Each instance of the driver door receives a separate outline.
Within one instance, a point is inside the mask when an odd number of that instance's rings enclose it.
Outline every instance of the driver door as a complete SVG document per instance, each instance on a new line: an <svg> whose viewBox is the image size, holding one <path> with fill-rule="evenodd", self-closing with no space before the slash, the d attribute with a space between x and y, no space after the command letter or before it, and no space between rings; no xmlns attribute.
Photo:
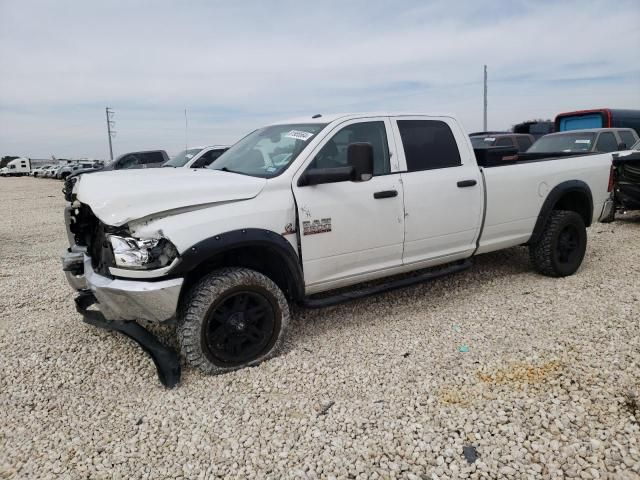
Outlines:
<svg viewBox="0 0 640 480"><path fill-rule="evenodd" d="M402 265L404 233L403 191L389 121L385 116L347 121L335 127L311 154L309 160L294 177L293 189L298 211L302 258L307 294L357 283L372 278L383 276L387 270ZM374 176L368 181L340 181L315 185L298 186L298 179L309 168L331 168L347 166L347 146L355 142L365 142L372 144L374 156Z"/></svg>

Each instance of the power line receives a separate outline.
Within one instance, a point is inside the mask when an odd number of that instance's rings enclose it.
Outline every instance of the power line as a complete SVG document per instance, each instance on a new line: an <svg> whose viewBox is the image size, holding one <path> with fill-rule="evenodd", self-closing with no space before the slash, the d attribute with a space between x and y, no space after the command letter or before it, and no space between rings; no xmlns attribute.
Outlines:
<svg viewBox="0 0 640 480"><path fill-rule="evenodd" d="M113 120L114 112L110 107L106 107L105 112L106 110L106 115L107 127L109 146L110 160L113 161L113 157L112 138L116 136L116 131L112 129L115 125L115 121Z"/></svg>

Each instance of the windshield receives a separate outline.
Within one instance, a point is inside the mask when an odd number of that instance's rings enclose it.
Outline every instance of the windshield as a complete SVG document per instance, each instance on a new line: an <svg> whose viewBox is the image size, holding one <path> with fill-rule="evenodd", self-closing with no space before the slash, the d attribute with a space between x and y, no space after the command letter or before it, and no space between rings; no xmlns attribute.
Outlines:
<svg viewBox="0 0 640 480"><path fill-rule="evenodd" d="M171 159L162 165L164 167L182 167L192 159L196 155L204 149L200 148L193 148L182 151Z"/></svg>
<svg viewBox="0 0 640 480"><path fill-rule="evenodd" d="M548 135L540 138L527 150L527 153L543 153L566 152L586 152L591 151L595 137L595 133L589 132L584 133L568 133Z"/></svg>
<svg viewBox="0 0 640 480"><path fill-rule="evenodd" d="M313 137L327 125L325 124L290 124L269 126L254 131L235 144L207 168L227 171L265 178L272 178L286 170Z"/></svg>
<svg viewBox="0 0 640 480"><path fill-rule="evenodd" d="M496 137L486 137L478 136L476 137L470 137L473 148L478 148L489 147L494 145L496 141Z"/></svg>

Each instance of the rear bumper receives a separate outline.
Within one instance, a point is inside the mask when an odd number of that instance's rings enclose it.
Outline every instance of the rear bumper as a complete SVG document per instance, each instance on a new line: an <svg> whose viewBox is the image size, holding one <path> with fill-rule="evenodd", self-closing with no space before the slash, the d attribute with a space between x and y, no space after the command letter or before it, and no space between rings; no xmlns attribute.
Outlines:
<svg viewBox="0 0 640 480"><path fill-rule="evenodd" d="M175 317L179 297L183 282L183 278L178 278L159 281L134 281L108 278L98 274L93 269L90 258L82 250L77 248L65 252L62 256L62 263L68 282L77 291L91 291L98 303L98 307L106 319L111 321L124 320L144 320L158 323L167 321Z"/></svg>

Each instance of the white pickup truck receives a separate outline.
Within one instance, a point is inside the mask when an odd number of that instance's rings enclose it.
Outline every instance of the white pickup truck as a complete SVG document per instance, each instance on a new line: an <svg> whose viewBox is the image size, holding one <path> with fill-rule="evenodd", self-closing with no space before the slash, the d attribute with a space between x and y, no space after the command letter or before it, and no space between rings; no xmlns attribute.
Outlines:
<svg viewBox="0 0 640 480"><path fill-rule="evenodd" d="M208 373L220 373L261 362L279 352L289 321L289 302L317 308L465 269L474 255L528 244L534 269L545 275L559 277L573 274L583 262L587 240L586 228L611 210L611 153L505 162L493 161L494 149L475 152L463 128L451 115L357 114L307 117L258 128L234 145L208 168L109 172L81 176L68 197L71 204L66 211L70 248L63 254L63 267L72 286L79 291L78 310L95 325L124 331L150 351L160 346L130 330L132 321L175 322L182 355L188 363ZM386 277L362 289L342 289ZM410 276L400 274L431 268ZM88 308L95 303L100 312Z"/></svg>

